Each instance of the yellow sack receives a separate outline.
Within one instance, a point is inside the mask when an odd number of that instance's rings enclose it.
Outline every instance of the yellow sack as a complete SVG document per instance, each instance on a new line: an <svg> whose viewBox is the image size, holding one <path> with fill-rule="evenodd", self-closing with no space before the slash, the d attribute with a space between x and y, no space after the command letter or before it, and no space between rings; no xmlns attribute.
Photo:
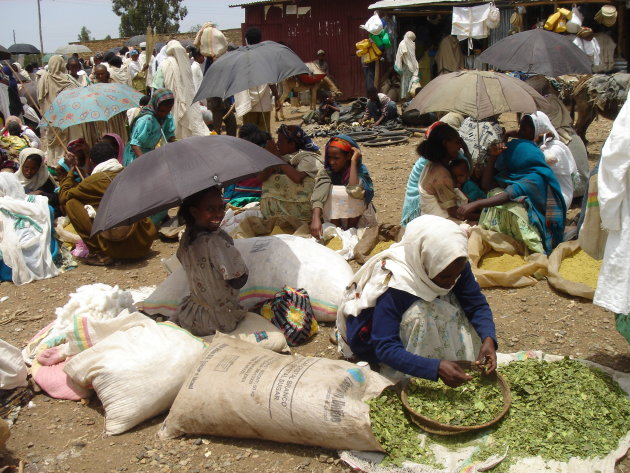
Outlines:
<svg viewBox="0 0 630 473"><path fill-rule="evenodd" d="M544 25L544 29L551 31L554 31L559 21L562 16L560 12L556 11L558 12L556 12L549 16Z"/></svg>
<svg viewBox="0 0 630 473"><path fill-rule="evenodd" d="M560 18L554 30L554 32L558 33L562 33L566 32L567 28L566 29L567 21L565 18Z"/></svg>
<svg viewBox="0 0 630 473"><path fill-rule="evenodd" d="M572 18L572 11L569 10L564 8L558 8L557 11L558 12L561 14L564 19L568 21L569 20Z"/></svg>
<svg viewBox="0 0 630 473"><path fill-rule="evenodd" d="M359 57L363 56L367 54L370 48L370 41L369 39L365 39L361 41L356 43L355 45L357 49L356 54Z"/></svg>

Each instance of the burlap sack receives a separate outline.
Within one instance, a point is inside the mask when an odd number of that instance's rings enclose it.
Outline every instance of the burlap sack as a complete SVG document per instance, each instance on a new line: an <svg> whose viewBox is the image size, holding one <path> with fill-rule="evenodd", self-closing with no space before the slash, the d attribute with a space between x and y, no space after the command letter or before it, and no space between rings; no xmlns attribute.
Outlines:
<svg viewBox="0 0 630 473"><path fill-rule="evenodd" d="M555 289L568 294L592 300L595 292L592 288L584 284L571 281L563 278L559 271L563 259L581 248L578 241L570 241L562 243L555 248L548 260L548 278L549 285Z"/></svg>
<svg viewBox="0 0 630 473"><path fill-rule="evenodd" d="M542 276L546 273L548 261L546 255L538 254L529 254L524 245L513 238L501 233L474 227L471 231L468 247L469 257L473 272L477 281L482 288L495 287L502 287L517 288L535 285L538 280L534 277L535 273ZM512 255L517 254L524 256L526 264L518 268L505 272L486 270L479 267L481 258L491 250Z"/></svg>
<svg viewBox="0 0 630 473"><path fill-rule="evenodd" d="M322 358L279 355L218 333L184 384L158 434L163 440L186 434L201 434L260 439L338 449L382 451L371 430L367 400L377 397L391 382L367 367L360 367L349 362Z"/></svg>
<svg viewBox="0 0 630 473"><path fill-rule="evenodd" d="M385 224L381 224L377 226L370 227L366 230L354 249L354 258L359 264L363 264L371 257L370 254L377 244L382 241L393 241L397 242L401 241L405 231L404 227L399 225Z"/></svg>

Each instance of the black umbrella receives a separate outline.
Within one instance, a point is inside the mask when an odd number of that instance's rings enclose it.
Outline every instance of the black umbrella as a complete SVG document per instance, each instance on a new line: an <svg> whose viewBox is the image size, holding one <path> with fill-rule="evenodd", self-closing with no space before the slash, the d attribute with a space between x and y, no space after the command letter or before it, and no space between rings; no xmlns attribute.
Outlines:
<svg viewBox="0 0 630 473"><path fill-rule="evenodd" d="M30 44L25 44L20 43L9 46L8 51L12 54L41 54L39 50L34 46Z"/></svg>
<svg viewBox="0 0 630 473"><path fill-rule="evenodd" d="M140 44L141 43L146 42L146 35L142 34L143 35L137 35L132 37L128 39L125 43L126 46L136 46Z"/></svg>
<svg viewBox="0 0 630 473"><path fill-rule="evenodd" d="M174 143L170 143L146 154L135 160L117 176L107 190L101 202L93 225L92 234L122 225L128 225L142 218L181 204L184 198L211 186L224 186L254 175L268 168L286 163L264 149L250 142L226 135L190 137Z"/></svg>
<svg viewBox="0 0 630 473"><path fill-rule="evenodd" d="M116 54L123 48L121 47L113 47L109 49L104 53L108 53L111 52L115 54Z"/></svg>
<svg viewBox="0 0 630 473"><path fill-rule="evenodd" d="M487 49L479 56L479 60L501 70L507 70L518 71L555 77L565 74L586 74L592 72L592 63L588 56L579 48L573 44L569 38L553 32L547 31L541 28L538 28L509 36L499 41Z"/></svg>
<svg viewBox="0 0 630 473"><path fill-rule="evenodd" d="M223 55L213 63L206 73L193 101L203 100L208 97L219 97L226 98L245 90L265 84L271 84L278 83L288 77L310 72L308 68L300 58L288 47L272 41L265 41L261 43L249 46L244 46Z"/></svg>
<svg viewBox="0 0 630 473"><path fill-rule="evenodd" d="M4 60L11 59L11 52L7 49L4 47L0 45L0 60Z"/></svg>

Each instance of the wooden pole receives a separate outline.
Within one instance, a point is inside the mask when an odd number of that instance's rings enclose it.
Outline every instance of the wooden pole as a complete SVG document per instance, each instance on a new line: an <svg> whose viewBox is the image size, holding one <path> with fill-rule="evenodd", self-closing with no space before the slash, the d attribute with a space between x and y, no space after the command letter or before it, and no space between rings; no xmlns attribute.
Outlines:
<svg viewBox="0 0 630 473"><path fill-rule="evenodd" d="M41 8L40 4L41 0L37 0L38 21L39 28L40 48L40 52L43 56L44 52L43 41L42 29L41 16Z"/></svg>

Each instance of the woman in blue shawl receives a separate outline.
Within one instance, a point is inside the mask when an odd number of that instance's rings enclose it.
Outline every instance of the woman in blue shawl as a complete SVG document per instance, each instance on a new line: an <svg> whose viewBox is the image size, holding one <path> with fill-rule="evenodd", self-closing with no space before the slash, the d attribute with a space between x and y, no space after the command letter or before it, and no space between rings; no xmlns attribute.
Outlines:
<svg viewBox="0 0 630 473"><path fill-rule="evenodd" d="M340 134L330 139L326 145L324 169L318 173L311 199L312 210L311 233L315 238L320 238L322 234L322 220L329 221L335 225L345 229L356 227L361 217L371 203L374 195L373 186L368 170L362 163L362 155L358 145L352 138L346 135Z"/></svg>
<svg viewBox="0 0 630 473"><path fill-rule="evenodd" d="M484 208L479 224L481 227L509 235L524 243L531 251L549 254L557 245L563 241L566 206L559 184L552 170L546 163L543 153L534 142L535 137L535 127L531 116L525 115L521 121L517 137L509 142L505 151L497 157L490 156L482 178L482 188L489 192L489 197L460 207L458 213L461 219ZM504 189L492 190L495 182Z"/></svg>

